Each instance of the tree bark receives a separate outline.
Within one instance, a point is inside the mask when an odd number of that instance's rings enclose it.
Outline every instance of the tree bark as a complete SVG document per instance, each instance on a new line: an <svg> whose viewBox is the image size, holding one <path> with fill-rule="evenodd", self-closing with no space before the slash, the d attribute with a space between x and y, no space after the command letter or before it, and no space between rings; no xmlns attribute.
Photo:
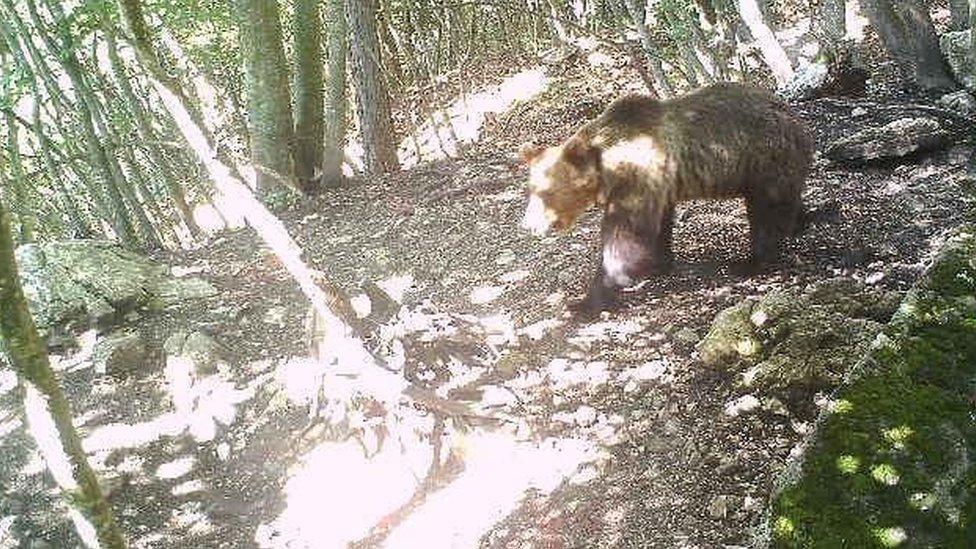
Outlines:
<svg viewBox="0 0 976 549"><path fill-rule="evenodd" d="M969 28L970 24L970 0L950 0L949 3L951 19L950 20L950 30L955 31L960 31Z"/></svg>
<svg viewBox="0 0 976 549"><path fill-rule="evenodd" d="M10 170L10 185L13 191L19 229L18 243L27 243L34 241L34 228L36 221L28 200L25 186L26 180L20 151L19 134L19 127L14 120L13 111L4 109L4 116L5 124L7 128L7 158Z"/></svg>
<svg viewBox="0 0 976 549"><path fill-rule="evenodd" d="M158 144L159 139L152 127L149 115L136 95L126 73L124 64L120 58L114 33L109 28L106 32L108 54L113 71L123 97L135 122L136 131L146 147L147 152L165 185L170 199L178 212L182 221L194 238L199 234L200 230L195 221L183 189L173 173L169 162L166 158Z"/></svg>
<svg viewBox="0 0 976 549"><path fill-rule="evenodd" d="M283 51L281 28L278 13L277 2L266 0L239 0L240 18L240 43L245 62L245 83L248 107L248 126L250 137L251 160L257 175L256 179L258 191L265 192L278 182L294 187L294 130L289 93L288 74Z"/></svg>
<svg viewBox="0 0 976 549"><path fill-rule="evenodd" d="M622 0L633 23L635 24L655 87L654 93L662 99L666 99L674 96L674 91L665 73L652 36L646 22L646 13L643 5L638 5L636 0Z"/></svg>
<svg viewBox="0 0 976 549"><path fill-rule="evenodd" d="M143 248L132 225L121 188L126 182L118 180L119 170L113 168L111 160L95 127L94 115L90 102L91 95L80 63L75 54L75 46L65 24L54 25L59 30L60 46L48 32L48 26L41 19L34 0L27 0L29 14L37 31L50 51L60 62L78 97L73 107L77 114L85 144L93 167L97 169L102 179L109 202L108 207L109 220L113 230L124 246L137 250ZM15 9L10 0L4 0L4 5L11 14Z"/></svg>
<svg viewBox="0 0 976 549"><path fill-rule="evenodd" d="M785 51L776 38L774 33L766 23L760 10L757 0L737 0L739 14L753 36L766 64L770 69L779 87L785 84L793 77L793 67Z"/></svg>
<svg viewBox="0 0 976 549"><path fill-rule="evenodd" d="M324 185L337 186L344 180L342 169L347 125L347 86L346 61L348 49L346 20L343 0L327 0L327 38L328 72L327 76L328 90L325 107L324 144L322 163L322 181Z"/></svg>
<svg viewBox="0 0 976 549"><path fill-rule="evenodd" d="M38 442L51 473L63 491L67 504L77 510L94 527L100 546L108 549L125 548L125 542L109 505L98 484L96 475L89 464L73 422L70 408L47 357L45 346L38 333L22 290L15 260L9 217L4 205L0 202L0 331L9 360L20 379L26 384L28 399L43 406L29 406L28 413L32 433L36 434L43 424L51 422L56 430L56 439L61 445L52 449L49 444ZM71 466L68 472L58 466L66 459ZM84 540L91 545L93 540Z"/></svg>
<svg viewBox="0 0 976 549"><path fill-rule="evenodd" d="M356 85L356 104L364 155L364 164L369 173L385 173L399 170L395 138L392 123L387 86L380 63L380 52L376 29L376 0L346 0L346 17L350 29L352 69L353 79Z"/></svg>
<svg viewBox="0 0 976 549"><path fill-rule="evenodd" d="M820 42L821 50L829 60L834 56L834 46L843 40L846 34L845 0L821 0L816 6L813 16L813 23L814 31Z"/></svg>
<svg viewBox="0 0 976 549"><path fill-rule="evenodd" d="M944 90L953 89L957 87L942 56L933 24L925 5L916 0L862 0L861 4L872 26L877 33L885 50L898 66L907 80L925 90Z"/></svg>
<svg viewBox="0 0 976 549"><path fill-rule="evenodd" d="M324 126L324 112L323 69L320 5L320 0L294 0L294 77L293 92L295 111L295 171L299 186L306 193L312 192L319 184L323 152Z"/></svg>

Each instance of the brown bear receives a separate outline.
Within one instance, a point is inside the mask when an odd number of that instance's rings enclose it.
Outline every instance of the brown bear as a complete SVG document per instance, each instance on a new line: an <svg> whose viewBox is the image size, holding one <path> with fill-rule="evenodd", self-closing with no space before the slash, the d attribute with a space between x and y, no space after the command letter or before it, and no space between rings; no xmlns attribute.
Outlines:
<svg viewBox="0 0 976 549"><path fill-rule="evenodd" d="M632 95L616 100L597 118L581 128L561 146L546 148L528 145L521 150L522 159L529 165L528 202L522 225L536 234L569 228L584 210L595 204L603 208L601 263L584 300L575 307L578 312L596 312L615 303L619 289L653 273L667 271L672 261L671 239L674 207L677 202L695 199L744 197L747 206L753 262L767 262L777 258L782 240L796 230L803 211L802 194L813 155L813 143L807 128L791 114L786 105L765 91L744 84L724 83L709 86L682 97L663 102L648 96Z"/></svg>

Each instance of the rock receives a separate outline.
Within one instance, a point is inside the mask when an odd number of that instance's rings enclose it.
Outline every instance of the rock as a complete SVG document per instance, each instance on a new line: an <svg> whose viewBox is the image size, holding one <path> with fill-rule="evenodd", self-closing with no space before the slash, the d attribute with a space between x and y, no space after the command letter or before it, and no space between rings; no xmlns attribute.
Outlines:
<svg viewBox="0 0 976 549"><path fill-rule="evenodd" d="M851 358L865 351L884 322L889 319L897 307L899 295L847 278L825 280L802 290L779 290L771 292L760 299L750 298L728 308L717 315L708 333L698 345L699 355L708 366L740 372L744 384L762 390L816 390L831 387L840 381L850 364Z"/></svg>
<svg viewBox="0 0 976 549"><path fill-rule="evenodd" d="M957 113L967 117L976 117L976 100L971 93L965 90L960 90L955 92L949 93L944 95L938 100L938 104Z"/></svg>
<svg viewBox="0 0 976 549"><path fill-rule="evenodd" d="M940 149L951 143L951 135L937 120L927 117L905 117L889 123L881 127L870 127L862 130L849 137L841 138L827 147L825 155L836 162L864 162L897 158L912 154Z"/></svg>
<svg viewBox="0 0 976 549"><path fill-rule="evenodd" d="M126 331L111 334L99 340L93 349L92 358L95 371L99 374L106 374L116 377L123 377L134 372L146 363L146 346L140 335L134 332Z"/></svg>
<svg viewBox="0 0 976 549"><path fill-rule="evenodd" d="M976 93L976 57L972 49L971 35L969 31L944 32L939 39L941 49L945 58L957 81L961 83L970 91Z"/></svg>
<svg viewBox="0 0 976 549"><path fill-rule="evenodd" d="M792 102L813 99L820 96L820 89L827 80L828 74L828 66L824 63L816 62L806 64L801 66L795 71L792 79L777 90L777 94L787 100Z"/></svg>
<svg viewBox="0 0 976 549"><path fill-rule="evenodd" d="M689 345L694 345L699 341L700 337L694 330L684 327L675 332L673 336L676 341Z"/></svg>
<svg viewBox="0 0 976 549"><path fill-rule="evenodd" d="M153 303L156 308L165 309L182 304L188 301L208 298L217 295L217 289L206 280L195 278L167 278L160 281L155 287Z"/></svg>
<svg viewBox="0 0 976 549"><path fill-rule="evenodd" d="M136 253L125 250L113 242L98 240L67 240L24 245L18 248L16 254L24 290L39 329L46 334L56 327L63 327L71 330L89 327L92 323L105 325L123 318L126 314L157 301L165 306L176 302L215 294L215 290L203 281L170 279L168 268Z"/></svg>
<svg viewBox="0 0 976 549"><path fill-rule="evenodd" d="M718 495L713 498L709 505L708 510L709 515L713 518L719 519L720 518L724 518L728 515L729 507L729 496L723 495Z"/></svg>
<svg viewBox="0 0 976 549"><path fill-rule="evenodd" d="M972 547L972 525L976 519L976 495L972 488L976 472L976 429L973 422L973 390L976 371L976 311L966 303L976 300L976 237L969 228L950 239L918 284L911 290L869 353L859 357L859 367L832 396L833 405L825 408L803 452L791 457L767 514L769 523L755 530L773 539L756 539L755 546L808 547L823 545L824 540L842 540L849 547Z"/></svg>
<svg viewBox="0 0 976 549"><path fill-rule="evenodd" d="M163 346L168 362L172 360L187 360L193 364L195 372L200 375L210 375L218 371L222 366L226 367L227 362L224 357L224 352L220 344L211 337L199 331L189 332L177 331L167 338Z"/></svg>
<svg viewBox="0 0 976 549"><path fill-rule="evenodd" d="M725 414L734 417L755 410L760 407L761 403L759 399L753 395L749 394L742 396L735 400L730 402L725 405Z"/></svg>

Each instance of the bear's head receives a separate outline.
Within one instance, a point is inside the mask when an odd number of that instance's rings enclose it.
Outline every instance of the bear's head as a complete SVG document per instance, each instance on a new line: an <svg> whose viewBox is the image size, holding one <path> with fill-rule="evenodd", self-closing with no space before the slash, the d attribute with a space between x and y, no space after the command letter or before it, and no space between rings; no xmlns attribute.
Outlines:
<svg viewBox="0 0 976 549"><path fill-rule="evenodd" d="M585 209L596 203L600 187L600 150L592 144L580 137L574 137L561 146L545 148L529 144L523 146L520 152L522 160L528 165L530 173L528 184L528 203L521 226L538 235L545 234L549 229L564 230L570 227Z"/></svg>

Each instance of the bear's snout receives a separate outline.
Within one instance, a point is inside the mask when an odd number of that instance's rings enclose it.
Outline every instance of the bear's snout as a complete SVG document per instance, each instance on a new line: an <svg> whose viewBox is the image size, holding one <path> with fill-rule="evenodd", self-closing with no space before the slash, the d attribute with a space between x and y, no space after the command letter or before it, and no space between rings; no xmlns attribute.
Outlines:
<svg viewBox="0 0 976 549"><path fill-rule="evenodd" d="M530 195L528 202L521 224L522 228L527 230L537 236L541 236L547 233L551 227L552 223L547 212L547 208L541 198L535 195Z"/></svg>

